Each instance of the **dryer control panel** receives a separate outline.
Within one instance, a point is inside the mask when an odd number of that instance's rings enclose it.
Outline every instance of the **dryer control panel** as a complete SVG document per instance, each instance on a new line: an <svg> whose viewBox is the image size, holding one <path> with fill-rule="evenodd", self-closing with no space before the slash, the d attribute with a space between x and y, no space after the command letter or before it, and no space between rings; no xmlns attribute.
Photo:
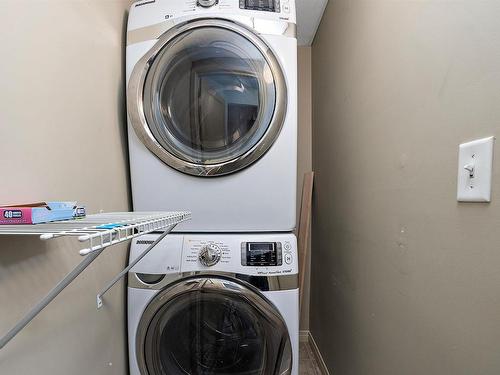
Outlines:
<svg viewBox="0 0 500 375"><path fill-rule="evenodd" d="M295 0L178 0L174 1L168 0L141 0L136 2L131 6L128 23L128 31L156 25L166 21L175 23L179 23L202 17L215 18L225 18L234 20L253 28L254 19L262 21L267 21L296 23L296 11Z"/></svg>

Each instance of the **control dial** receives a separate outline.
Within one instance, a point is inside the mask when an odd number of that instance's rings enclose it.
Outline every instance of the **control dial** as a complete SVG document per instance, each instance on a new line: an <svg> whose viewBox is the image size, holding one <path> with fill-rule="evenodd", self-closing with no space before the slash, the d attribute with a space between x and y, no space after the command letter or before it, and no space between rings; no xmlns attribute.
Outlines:
<svg viewBox="0 0 500 375"><path fill-rule="evenodd" d="M220 261L222 253L220 247L214 244L208 244L202 248L199 254L199 260L203 265L208 267L212 266L216 264Z"/></svg>
<svg viewBox="0 0 500 375"><path fill-rule="evenodd" d="M198 0L197 5L198 3L198 6L206 7L207 8L212 6L218 3L218 0Z"/></svg>

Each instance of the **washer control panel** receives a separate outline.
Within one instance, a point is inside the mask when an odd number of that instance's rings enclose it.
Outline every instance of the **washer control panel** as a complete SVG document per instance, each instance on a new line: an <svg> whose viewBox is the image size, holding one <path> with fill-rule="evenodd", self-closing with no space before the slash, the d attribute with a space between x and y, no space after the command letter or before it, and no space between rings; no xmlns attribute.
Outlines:
<svg viewBox="0 0 500 375"><path fill-rule="evenodd" d="M181 272L205 271L220 271L252 275L269 275L292 274L297 272L297 252L296 237L292 234L184 234L183 239Z"/></svg>
<svg viewBox="0 0 500 375"><path fill-rule="evenodd" d="M145 255L133 268L130 272L149 274L169 274L189 272L221 272L261 276L298 274L297 240L293 234L186 234L171 233ZM141 255L158 238L158 234L148 234L132 241L130 252L130 262Z"/></svg>

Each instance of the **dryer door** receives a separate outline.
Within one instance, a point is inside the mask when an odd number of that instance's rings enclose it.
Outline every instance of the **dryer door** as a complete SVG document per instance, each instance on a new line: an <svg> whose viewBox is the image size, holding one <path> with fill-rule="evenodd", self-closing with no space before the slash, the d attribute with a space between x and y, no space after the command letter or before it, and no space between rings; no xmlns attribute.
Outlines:
<svg viewBox="0 0 500 375"><path fill-rule="evenodd" d="M170 166L182 172L197 176L215 176L229 174L242 169L256 161L268 151L278 136L284 121L287 97L285 81L281 68L274 54L261 38L248 29L233 22L214 19L204 19L183 24L165 33L153 48L138 63L132 73L128 87L128 109L130 121L137 135L150 151Z"/></svg>
<svg viewBox="0 0 500 375"><path fill-rule="evenodd" d="M228 278L207 276L185 279L161 291L150 303L143 314L137 331L136 352L141 374L148 375L223 375L227 374L242 375L283 375L291 373L292 357L290 338L284 320L274 306L253 287Z"/></svg>

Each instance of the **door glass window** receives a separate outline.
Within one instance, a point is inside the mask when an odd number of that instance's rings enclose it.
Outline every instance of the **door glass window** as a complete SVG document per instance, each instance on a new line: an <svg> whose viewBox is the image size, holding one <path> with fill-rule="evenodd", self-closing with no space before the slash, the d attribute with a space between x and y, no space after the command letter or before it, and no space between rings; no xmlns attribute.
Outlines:
<svg viewBox="0 0 500 375"><path fill-rule="evenodd" d="M180 34L164 46L155 59L146 77L144 89L144 111L148 125L154 137L163 148L178 158L188 162L200 165L218 164L232 160L248 152L256 145L266 132L272 119L276 101L276 90L272 71L265 58L258 48L242 35L227 29L212 26L196 28Z"/></svg>
<svg viewBox="0 0 500 375"><path fill-rule="evenodd" d="M229 282L216 290L209 288L194 289L182 293L169 300L159 308L149 324L144 343L146 366L149 374L156 375L164 374L173 375L218 375L231 374L238 375L289 374L281 368L289 369L290 345L288 333L282 321L275 318L262 309L262 305L253 302L237 291L239 287ZM224 280L216 281L212 279L208 282L218 282L225 284Z"/></svg>

